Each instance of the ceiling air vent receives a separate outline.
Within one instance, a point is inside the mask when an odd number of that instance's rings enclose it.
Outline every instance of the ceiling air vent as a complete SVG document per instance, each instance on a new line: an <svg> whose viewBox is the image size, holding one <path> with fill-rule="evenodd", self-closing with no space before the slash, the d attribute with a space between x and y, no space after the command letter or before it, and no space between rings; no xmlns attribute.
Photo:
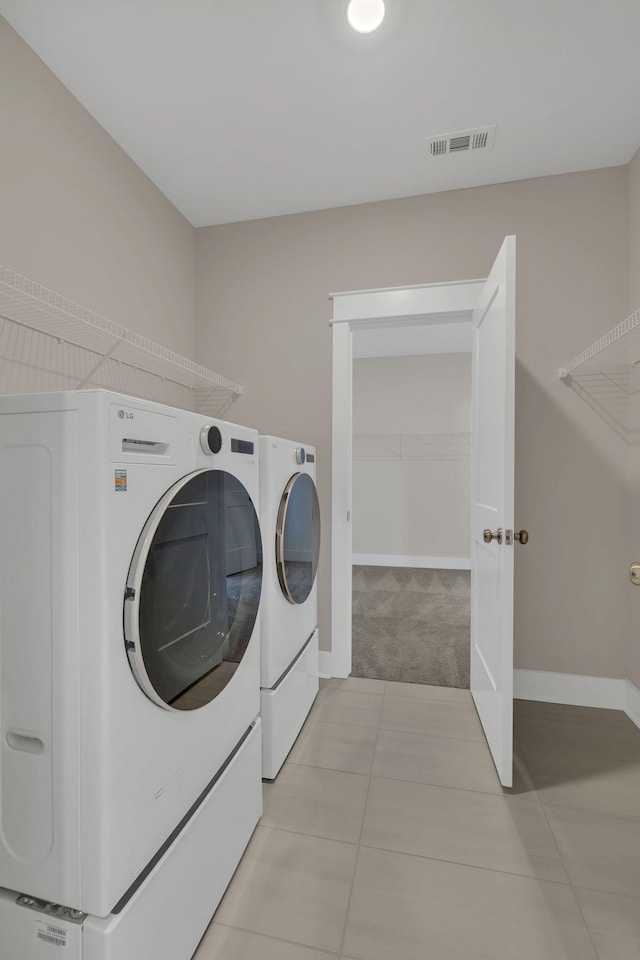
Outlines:
<svg viewBox="0 0 640 960"><path fill-rule="evenodd" d="M430 155L434 157L445 156L451 154L462 153L480 150L488 150L492 148L495 136L496 125L480 128L432 137L428 141Z"/></svg>

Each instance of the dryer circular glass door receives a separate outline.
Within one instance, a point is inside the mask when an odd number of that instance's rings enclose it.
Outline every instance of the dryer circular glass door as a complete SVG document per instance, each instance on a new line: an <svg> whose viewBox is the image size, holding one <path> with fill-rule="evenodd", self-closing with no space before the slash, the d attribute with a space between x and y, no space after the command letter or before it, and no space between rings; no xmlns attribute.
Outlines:
<svg viewBox="0 0 640 960"><path fill-rule="evenodd" d="M181 710L194 710L212 701L231 680L249 644L257 615L262 583L262 548L257 515L247 490L234 475L218 470L201 470L182 479L171 488L154 508L139 539L129 571L124 606L125 643L133 673L146 695L161 706Z"/></svg>
<svg viewBox="0 0 640 960"><path fill-rule="evenodd" d="M303 604L311 592L316 576L320 544L320 522L319 503L315 484L307 473L297 473L291 477L283 493L276 522L276 563L279 582L285 597L291 604Z"/></svg>

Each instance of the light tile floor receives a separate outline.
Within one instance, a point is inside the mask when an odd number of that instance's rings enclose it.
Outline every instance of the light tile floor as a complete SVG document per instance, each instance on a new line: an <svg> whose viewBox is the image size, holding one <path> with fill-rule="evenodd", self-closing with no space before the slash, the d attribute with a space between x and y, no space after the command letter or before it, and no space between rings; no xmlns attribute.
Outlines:
<svg viewBox="0 0 640 960"><path fill-rule="evenodd" d="M265 813L196 955L196 960L421 960L640 960L640 731L620 712L516 701L515 788L501 789L468 691L359 679L325 682L295 746L274 784L265 784Z"/></svg>

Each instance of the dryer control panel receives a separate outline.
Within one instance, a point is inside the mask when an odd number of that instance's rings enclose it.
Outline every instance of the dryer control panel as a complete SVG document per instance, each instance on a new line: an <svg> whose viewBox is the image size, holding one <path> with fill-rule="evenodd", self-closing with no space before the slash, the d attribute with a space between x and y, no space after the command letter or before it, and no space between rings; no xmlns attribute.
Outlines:
<svg viewBox="0 0 640 960"><path fill-rule="evenodd" d="M178 423L176 417L151 411L131 405L126 407L118 404L111 404L109 410L110 442L110 453L112 462L130 462L176 464L178 453Z"/></svg>

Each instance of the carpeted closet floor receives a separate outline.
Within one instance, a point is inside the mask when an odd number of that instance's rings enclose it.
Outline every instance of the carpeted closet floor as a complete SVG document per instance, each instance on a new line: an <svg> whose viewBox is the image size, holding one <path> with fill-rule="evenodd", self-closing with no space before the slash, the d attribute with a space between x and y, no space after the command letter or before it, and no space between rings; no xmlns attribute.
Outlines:
<svg viewBox="0 0 640 960"><path fill-rule="evenodd" d="M470 606L470 571L446 570L353 565L353 599L352 676L385 680L465 688L469 687Z"/></svg>

